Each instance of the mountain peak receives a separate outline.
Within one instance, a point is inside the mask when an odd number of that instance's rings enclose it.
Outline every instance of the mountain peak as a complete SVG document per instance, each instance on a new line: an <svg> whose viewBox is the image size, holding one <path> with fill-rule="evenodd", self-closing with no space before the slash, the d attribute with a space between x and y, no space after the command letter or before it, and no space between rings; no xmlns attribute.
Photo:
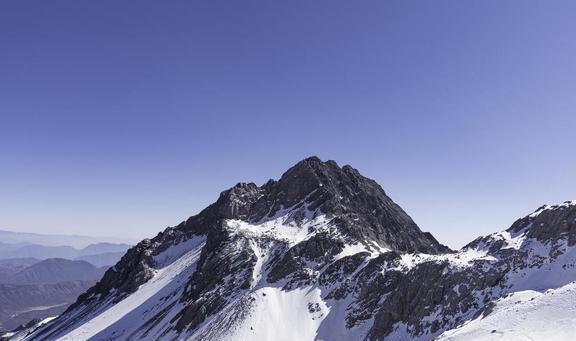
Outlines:
<svg viewBox="0 0 576 341"><path fill-rule="evenodd" d="M324 162L316 156L311 156L299 162L295 165L287 170L280 178L279 182L284 183L285 186L304 187L303 190L308 190L309 192L317 188L326 184L332 174L342 171L341 170L337 163L331 160Z"/></svg>
<svg viewBox="0 0 576 341"><path fill-rule="evenodd" d="M353 241L364 243L376 243L382 247L404 252L415 252L436 253L450 251L439 243L428 233L424 233L400 207L389 198L381 187L373 180L365 177L356 169L348 165L341 167L333 160L324 161L313 155L299 162L287 170L277 181L271 180L259 187L252 183L239 183L222 193L216 202L198 215L190 218L184 225L185 229L203 231L210 228L209 220L214 222L220 219L236 219L246 221L258 221L273 217L282 210L306 210L327 216L338 228L342 234Z"/></svg>

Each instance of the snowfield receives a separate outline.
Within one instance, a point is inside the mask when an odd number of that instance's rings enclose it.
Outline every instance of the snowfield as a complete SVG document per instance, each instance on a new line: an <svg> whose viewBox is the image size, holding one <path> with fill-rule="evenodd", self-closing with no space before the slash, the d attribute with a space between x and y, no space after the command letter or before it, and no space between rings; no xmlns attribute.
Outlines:
<svg viewBox="0 0 576 341"><path fill-rule="evenodd" d="M327 314L328 309L322 299L320 290L307 288L288 291L284 291L278 288L267 287L255 291L252 295L254 299L254 307L247 318L240 324L238 329L225 336L222 340L230 341L245 340L274 340L279 341L314 340L318 328Z"/></svg>
<svg viewBox="0 0 576 341"><path fill-rule="evenodd" d="M458 328L444 332L437 340L442 341L464 341L471 340L484 341L499 340L514 341L537 340L574 340L576 336L576 281L556 289L551 289L544 292L530 291L520 291L511 294L494 302L491 313L486 316L481 316L469 322Z"/></svg>

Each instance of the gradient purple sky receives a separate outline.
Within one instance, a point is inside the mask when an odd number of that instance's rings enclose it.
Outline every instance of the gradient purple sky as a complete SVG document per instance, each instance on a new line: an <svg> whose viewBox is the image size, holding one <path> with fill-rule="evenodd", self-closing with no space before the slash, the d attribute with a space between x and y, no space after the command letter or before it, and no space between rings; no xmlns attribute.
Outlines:
<svg viewBox="0 0 576 341"><path fill-rule="evenodd" d="M450 246L458 247L478 236L507 228L514 220L544 204L576 199L576 1L485 0L481 1L161 1L10 1L0 2L0 228L29 232L104 235L138 239L155 235L161 229L178 223L215 200L220 192L239 181L263 182L276 177L303 157L313 155L351 165L378 182L422 227Z"/></svg>

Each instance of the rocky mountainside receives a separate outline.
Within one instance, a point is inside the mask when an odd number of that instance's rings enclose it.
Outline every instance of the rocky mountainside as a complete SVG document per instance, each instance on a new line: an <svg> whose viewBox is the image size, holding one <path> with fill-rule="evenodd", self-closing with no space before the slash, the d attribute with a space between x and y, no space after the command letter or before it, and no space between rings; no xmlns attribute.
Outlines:
<svg viewBox="0 0 576 341"><path fill-rule="evenodd" d="M99 282L85 293L58 318L29 333L18 333L18 337L33 340L134 340L138 339L191 340L430 340L437 338L463 341L470 331L458 329L469 320L471 324L506 308L498 309L498 302L513 293L563 288L575 280L576 202L543 208L513 224L508 230L475 240L460 251L454 252L436 241L429 233L422 232L407 214L389 198L379 185L349 166L340 167L334 162L311 157L290 168L278 181L271 180L262 186L241 183L222 193L216 202L179 225L165 230L152 239L143 241L128 251L116 265L108 270ZM506 331L487 331L489 337Z"/></svg>

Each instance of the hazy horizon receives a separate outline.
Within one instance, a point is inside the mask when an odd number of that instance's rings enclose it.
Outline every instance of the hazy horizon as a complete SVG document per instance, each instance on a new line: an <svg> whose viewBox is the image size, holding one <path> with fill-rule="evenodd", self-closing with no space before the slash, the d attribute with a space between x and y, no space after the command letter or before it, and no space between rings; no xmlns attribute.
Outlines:
<svg viewBox="0 0 576 341"><path fill-rule="evenodd" d="M119 243L134 244L140 241L139 239L132 239L124 238L102 235L92 235L70 234L44 233L37 232L17 231L7 228L0 226L0 235L3 235L4 233L17 234L36 236L40 238L49 237L63 237L83 239L90 240L94 243L98 242L107 243ZM10 241L1 240L0 243L6 243L10 244L19 243L26 243L33 244L37 243L43 245L48 245L45 243L40 243L46 241L45 239L40 241L42 242L30 241L26 242L9 240ZM68 246L77 247L76 244L66 241L62 242L55 242L51 243L51 246Z"/></svg>
<svg viewBox="0 0 576 341"><path fill-rule="evenodd" d="M196 213L217 199L220 192L239 182L265 183L310 154L351 166L378 182L424 231L430 231L440 242L456 249L479 236L508 228L514 221L541 206L576 199L576 168L574 132L576 127L576 39L575 3L570 1L496 1L466 2L453 0L440 2L371 1L357 3L343 1L239 2L121 2L3 2L0 6L0 209L0 228L12 231L141 239L150 237Z"/></svg>

